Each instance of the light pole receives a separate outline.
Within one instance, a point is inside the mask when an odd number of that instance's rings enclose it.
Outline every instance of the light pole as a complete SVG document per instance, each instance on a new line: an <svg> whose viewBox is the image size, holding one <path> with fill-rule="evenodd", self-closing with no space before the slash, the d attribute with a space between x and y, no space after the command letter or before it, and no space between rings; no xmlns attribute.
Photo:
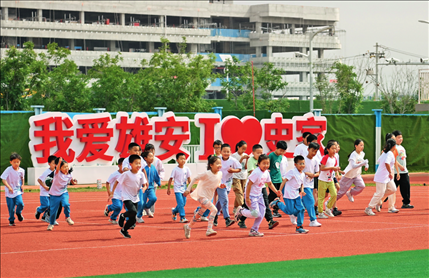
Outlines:
<svg viewBox="0 0 429 278"><path fill-rule="evenodd" d="M324 28L323 28L314 33L310 33L309 39L310 53L309 51L310 69L310 112L314 111L313 110L313 77L312 58L313 47L312 42L313 38L319 33L326 30L334 28L332 27L334 26L329 26Z"/></svg>
<svg viewBox="0 0 429 278"><path fill-rule="evenodd" d="M423 23L429 24L429 21L427 20L418 20L418 22Z"/></svg>

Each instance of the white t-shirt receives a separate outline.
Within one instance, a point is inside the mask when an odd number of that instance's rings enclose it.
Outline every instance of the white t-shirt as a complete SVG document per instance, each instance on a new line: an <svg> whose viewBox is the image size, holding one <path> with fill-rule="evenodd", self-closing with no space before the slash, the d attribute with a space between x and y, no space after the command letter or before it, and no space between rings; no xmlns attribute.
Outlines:
<svg viewBox="0 0 429 278"><path fill-rule="evenodd" d="M129 156L123 160L122 166L122 170L125 170L123 169L128 168L130 171L131 169L129 161L129 157L131 156ZM143 171L143 170L147 165L146 161L140 156L141 162L141 171Z"/></svg>
<svg viewBox="0 0 429 278"><path fill-rule="evenodd" d="M136 203L140 201L138 193L143 184L147 183L147 181L143 172L139 171L135 174L130 171L123 172L117 181L122 184L122 192L121 196L123 201L128 200L133 201L131 202Z"/></svg>
<svg viewBox="0 0 429 278"><path fill-rule="evenodd" d="M48 169L44 171L40 177L37 179L40 179L44 184L48 175L52 173L55 170L51 170L49 167ZM40 196L43 196L48 197L49 195L49 191L45 189L45 188L40 185Z"/></svg>
<svg viewBox="0 0 429 278"><path fill-rule="evenodd" d="M313 174L319 172L319 163L315 156L311 159L310 159L307 157L305 157L305 167L303 171L304 172L309 172ZM311 178L307 176L305 176L304 181L304 187L313 189L314 187L314 178Z"/></svg>
<svg viewBox="0 0 429 278"><path fill-rule="evenodd" d="M226 185L227 186L227 190L230 191L231 189L233 174L234 173L229 173L228 170L229 168L238 169L242 169L242 167L240 163L235 158L231 157L230 157L225 161L221 156L222 169L221 167L222 177L221 183Z"/></svg>
<svg viewBox="0 0 429 278"><path fill-rule="evenodd" d="M387 153L383 152L381 156L380 156L378 160L379 166L374 177L374 181L380 183L387 183L392 180L389 177L389 172L387 169L385 164L389 164L392 172L393 174L393 169L395 161L395 157L391 151Z"/></svg>
<svg viewBox="0 0 429 278"><path fill-rule="evenodd" d="M337 167L338 163L338 162L335 156L331 158L329 155L325 155L322 159L320 163L321 164L325 165L325 167ZM326 171L321 171L319 176L319 180L327 182L329 182L333 181L333 170L324 170Z"/></svg>
<svg viewBox="0 0 429 278"><path fill-rule="evenodd" d="M247 181L246 186L245 192L247 192L247 188L249 181L253 182L250 193L249 195L255 197L260 196L262 193L262 189L265 185L267 183L271 182L271 180L270 175L268 170L263 172L262 171L258 166L249 176Z"/></svg>
<svg viewBox="0 0 429 278"><path fill-rule="evenodd" d="M23 194L21 187L23 185L23 181L25 174L25 170L22 168L20 166L18 170L14 170L12 166L7 167L3 173L2 172L1 179L2 179L6 180L13 190L11 193L7 187L5 187L5 196L9 198L14 198L19 195Z"/></svg>
<svg viewBox="0 0 429 278"><path fill-rule="evenodd" d="M295 166L294 168L288 171L285 178L288 180L285 185L283 191L283 197L287 199L295 199L299 197L299 191L304 182L305 175L302 171L301 174Z"/></svg>
<svg viewBox="0 0 429 278"><path fill-rule="evenodd" d="M238 173L233 173L233 178L238 179L245 180L247 177L246 163L247 160L245 159L243 159L241 163L242 171ZM239 162L242 156L246 154L244 153L241 155L240 155L236 152L231 156L234 158Z"/></svg>
<svg viewBox="0 0 429 278"><path fill-rule="evenodd" d="M154 156L154 160L153 164L155 167L157 171L161 181L164 180L165 176L165 169L162 162L159 158L155 157ZM146 165L143 166L146 167Z"/></svg>
<svg viewBox="0 0 429 278"><path fill-rule="evenodd" d="M182 194L186 191L187 185L187 181L191 176L191 172L189 168L185 166L181 168L177 166L173 169L171 173L170 178L173 178L174 182L174 192L177 193L182 193Z"/></svg>
<svg viewBox="0 0 429 278"><path fill-rule="evenodd" d="M288 162L286 157L284 156L283 155L282 160L280 166L280 171L282 178L286 178L285 177L287 173Z"/></svg>
<svg viewBox="0 0 429 278"><path fill-rule="evenodd" d="M400 174L408 173L408 169L406 167L406 157L407 157L405 149L402 145L396 145L396 150L397 148L398 155L396 158L397 162L398 160L398 164L399 164L405 168L404 171L403 171L399 169L400 173L399 171ZM397 173L396 170L396 168L394 168L395 175Z"/></svg>
<svg viewBox="0 0 429 278"><path fill-rule="evenodd" d="M359 154L355 151L353 151L348 160L349 162L348 166L346 167L344 171L345 173L344 177L350 178L354 178L360 175L361 175L362 169L362 167L354 168L352 166L351 162L352 160L355 164L359 164L363 162L364 162L364 158L365 154L362 150Z"/></svg>
<svg viewBox="0 0 429 278"><path fill-rule="evenodd" d="M308 146L307 146L303 143L302 143L295 147L295 148L293 156L295 157L299 155L304 156L302 157L306 157L308 154Z"/></svg>
<svg viewBox="0 0 429 278"><path fill-rule="evenodd" d="M110 185L110 189L112 192L115 183L121 175L122 174L118 171L115 171L115 172L111 174L107 180L107 181ZM113 195L113 199L123 200L122 199L122 187L121 183L118 182Z"/></svg>
<svg viewBox="0 0 429 278"><path fill-rule="evenodd" d="M205 172L197 175L191 182L188 186L189 190L195 182L199 180L197 187L190 195L192 199L197 200L200 198L206 198L210 201L213 199L214 193L221 183L222 175L222 171L218 171L215 175L211 170L209 170Z"/></svg>
<svg viewBox="0 0 429 278"><path fill-rule="evenodd" d="M69 191L66 190L68 185L72 179L72 175L70 174L65 174L60 171L59 172L54 174L54 178L53 178L51 187L49 193L50 195L55 196L60 196L65 193Z"/></svg>

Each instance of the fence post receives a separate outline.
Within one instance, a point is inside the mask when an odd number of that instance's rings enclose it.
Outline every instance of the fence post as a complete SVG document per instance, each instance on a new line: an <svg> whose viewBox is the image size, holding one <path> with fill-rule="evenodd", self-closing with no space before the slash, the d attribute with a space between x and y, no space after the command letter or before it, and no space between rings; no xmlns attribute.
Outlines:
<svg viewBox="0 0 429 278"><path fill-rule="evenodd" d="M162 117L165 112L167 108L165 107L154 107L154 108L157 112L158 113L158 117Z"/></svg>
<svg viewBox="0 0 429 278"><path fill-rule="evenodd" d="M321 116L322 110L323 109L313 109L312 111L315 117L316 116Z"/></svg>
<svg viewBox="0 0 429 278"><path fill-rule="evenodd" d="M379 165L378 165L377 161L380 155L381 151L381 140L380 142L381 136L381 131L382 113L382 109L371 109L373 110L376 117L375 134L375 171L377 171Z"/></svg>
<svg viewBox="0 0 429 278"><path fill-rule="evenodd" d="M220 120L222 120L222 111L223 107L215 107L211 108L214 109L214 112L220 115Z"/></svg>
<svg viewBox="0 0 429 278"><path fill-rule="evenodd" d="M94 111L96 111L96 113L102 113L107 109L105 108L93 108Z"/></svg>
<svg viewBox="0 0 429 278"><path fill-rule="evenodd" d="M39 115L42 114L44 106L45 105L32 105L31 108L33 108L35 113L35 115Z"/></svg>

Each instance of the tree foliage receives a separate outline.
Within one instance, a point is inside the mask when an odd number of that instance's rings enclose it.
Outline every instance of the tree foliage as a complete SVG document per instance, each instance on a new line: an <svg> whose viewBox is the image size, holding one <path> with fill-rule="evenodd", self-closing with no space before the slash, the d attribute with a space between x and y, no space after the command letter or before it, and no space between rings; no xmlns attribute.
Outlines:
<svg viewBox="0 0 429 278"><path fill-rule="evenodd" d="M335 87L329 82L328 77L326 74L321 74L316 77L316 81L315 86L318 90L320 94L320 95L316 98L319 99L322 107L322 111L324 111L324 113L331 114L333 113L333 103L335 99L336 101L336 96Z"/></svg>
<svg viewBox="0 0 429 278"><path fill-rule="evenodd" d="M335 62L332 68L334 70L337 82L333 84L338 95L339 103L339 113L350 114L357 113L361 107L361 103L363 99L363 85L357 79L357 74L353 71L354 67L343 64L339 62Z"/></svg>

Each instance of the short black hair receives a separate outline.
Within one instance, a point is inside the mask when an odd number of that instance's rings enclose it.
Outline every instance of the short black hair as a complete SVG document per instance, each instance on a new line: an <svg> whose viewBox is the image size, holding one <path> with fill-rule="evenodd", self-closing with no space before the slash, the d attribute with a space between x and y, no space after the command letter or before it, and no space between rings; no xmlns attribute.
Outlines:
<svg viewBox="0 0 429 278"><path fill-rule="evenodd" d="M10 155L10 161L15 160L13 159L17 159L21 161L22 159L22 158L18 153L14 152Z"/></svg>
<svg viewBox="0 0 429 278"><path fill-rule="evenodd" d="M128 150L131 150L135 147L140 147L139 144L138 144L134 142L130 143L128 146Z"/></svg>
<svg viewBox="0 0 429 278"><path fill-rule="evenodd" d="M132 163L136 160L139 159L137 160L141 160L140 156L138 155L130 155L129 160L130 165Z"/></svg>
<svg viewBox="0 0 429 278"><path fill-rule="evenodd" d="M259 149L263 149L263 148L260 144L256 144L252 147L252 151L255 151Z"/></svg>
<svg viewBox="0 0 429 278"><path fill-rule="evenodd" d="M302 136L302 137L304 140L307 136L312 135L310 132L304 132Z"/></svg>
<svg viewBox="0 0 429 278"><path fill-rule="evenodd" d="M317 140L317 136L316 136L312 134L310 134L307 138L307 142L309 143L315 140Z"/></svg>
<svg viewBox="0 0 429 278"><path fill-rule="evenodd" d="M294 163L298 163L300 161L305 160L303 156L299 155L298 155L294 157Z"/></svg>
<svg viewBox="0 0 429 278"><path fill-rule="evenodd" d="M312 142L312 143L309 144L308 148L310 149L314 149L319 150L320 149L320 145L317 143Z"/></svg>
<svg viewBox="0 0 429 278"><path fill-rule="evenodd" d="M122 165L122 164L124 160L124 158L119 158L118 163L118 165Z"/></svg>
<svg viewBox="0 0 429 278"><path fill-rule="evenodd" d="M142 154L141 156L144 158L146 158L150 155L148 154L152 154L152 152L145 150Z"/></svg>
<svg viewBox="0 0 429 278"><path fill-rule="evenodd" d="M230 145L225 143L226 144L222 144L221 146L221 150L226 147L231 148Z"/></svg>
<svg viewBox="0 0 429 278"><path fill-rule="evenodd" d="M265 154L261 154L263 155L260 155L258 159L258 164L257 162L258 166L263 160L269 159L269 156Z"/></svg>
<svg viewBox="0 0 429 278"><path fill-rule="evenodd" d="M145 146L145 147L144 151L155 150L155 146L153 144L147 143Z"/></svg>
<svg viewBox="0 0 429 278"><path fill-rule="evenodd" d="M213 148L215 145L222 145L222 141L218 140L215 140L213 144Z"/></svg>
<svg viewBox="0 0 429 278"><path fill-rule="evenodd" d="M176 160L180 159L179 158L179 157L184 156L185 156L186 159L186 155L183 153L181 152L176 155Z"/></svg>
<svg viewBox="0 0 429 278"><path fill-rule="evenodd" d="M287 143L284 141L278 141L276 145L276 148L279 149L287 150Z"/></svg>
<svg viewBox="0 0 429 278"><path fill-rule="evenodd" d="M56 160L57 157L52 155L48 157L48 163L52 163L51 162Z"/></svg>
<svg viewBox="0 0 429 278"><path fill-rule="evenodd" d="M402 133L402 132L398 130L396 130L391 133L396 137L403 134Z"/></svg>

